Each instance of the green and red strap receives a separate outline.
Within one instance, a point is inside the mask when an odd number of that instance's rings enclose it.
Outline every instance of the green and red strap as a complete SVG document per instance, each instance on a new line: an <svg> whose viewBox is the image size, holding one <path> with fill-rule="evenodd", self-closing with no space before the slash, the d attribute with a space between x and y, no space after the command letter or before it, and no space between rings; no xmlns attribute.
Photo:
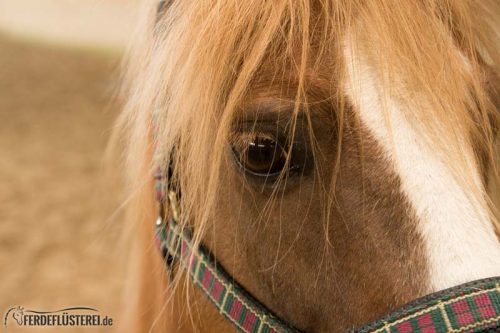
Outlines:
<svg viewBox="0 0 500 333"><path fill-rule="evenodd" d="M160 218L157 223L157 245L169 263L177 262L181 268L187 271L193 283L201 289L221 314L242 332L255 333L299 332L275 316L234 280L202 245L195 247L189 230L178 225L175 218L166 223ZM500 332L500 278L490 278L470 283L429 295L411 303L383 318L352 332L365 333L424 333L479 332Z"/></svg>
<svg viewBox="0 0 500 333"><path fill-rule="evenodd" d="M414 301L384 317L360 329L353 330L352 332L362 333L455 333L468 332L472 333L487 332L500 332L500 276L467 283L462 285L434 293Z"/></svg>
<svg viewBox="0 0 500 333"><path fill-rule="evenodd" d="M158 167L155 174L155 189L156 199L159 204L159 212L156 224L156 244L165 261L169 274L172 274L173 264L177 263L179 267L187 272L192 282L199 287L216 308L220 314L228 320L241 332L256 333L263 333L300 332L280 319L253 297L241 286L234 279L202 244L197 245L193 242L191 230L178 224L178 206L177 201L179 192L172 189L173 185L168 182L167 175L171 176L172 171L169 167L166 173L162 167ZM171 218L167 220L164 207L169 204ZM157 165L161 165L161 154L157 153Z"/></svg>
<svg viewBox="0 0 500 333"><path fill-rule="evenodd" d="M164 176L159 170L156 176L156 194L161 207L156 225L156 243L165 260L168 269L171 270L174 263L186 271L194 284L200 288L221 314L241 332L252 333L289 333L300 332L279 318L252 296L227 273L222 266L203 245L194 243L189 228L178 225L177 196L165 182ZM500 332L500 276L468 283L423 297L366 326L350 331L360 333L485 333ZM170 203L172 219L166 220L163 205L168 201ZM165 192L169 192L167 197Z"/></svg>
<svg viewBox="0 0 500 333"><path fill-rule="evenodd" d="M211 254L202 246L195 247L190 232L185 228L181 228L173 218L167 225L158 220L157 225L157 244L166 258L170 256L169 261L177 262L182 269L186 270L194 284L200 288L221 314L242 332L263 333L298 332L279 319L250 295L216 262Z"/></svg>

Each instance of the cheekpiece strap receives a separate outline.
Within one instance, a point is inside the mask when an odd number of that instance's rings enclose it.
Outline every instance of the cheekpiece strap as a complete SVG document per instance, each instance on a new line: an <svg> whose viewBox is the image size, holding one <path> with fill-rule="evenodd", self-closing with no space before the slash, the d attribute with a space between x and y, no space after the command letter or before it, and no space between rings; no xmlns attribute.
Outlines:
<svg viewBox="0 0 500 333"><path fill-rule="evenodd" d="M192 233L187 227L183 227L178 224L176 219L172 218L166 223L160 218L156 228L156 242L165 259L167 266L170 271L174 262L178 263L180 268L186 271L194 284L199 287L222 315L233 324L240 332L267 333L299 332L277 318L263 305L256 300L226 272L222 266L216 262L213 256L203 245L195 245L192 238Z"/></svg>

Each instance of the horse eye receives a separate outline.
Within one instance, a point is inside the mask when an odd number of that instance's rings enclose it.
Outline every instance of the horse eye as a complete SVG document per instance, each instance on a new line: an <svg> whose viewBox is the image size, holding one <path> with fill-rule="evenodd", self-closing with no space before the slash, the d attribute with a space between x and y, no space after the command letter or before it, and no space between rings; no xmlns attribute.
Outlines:
<svg viewBox="0 0 500 333"><path fill-rule="evenodd" d="M233 142L232 148L234 156L239 165L248 173L257 176L267 177L279 175L287 166L287 160L289 160L289 154L288 147L284 144L280 143L277 139L270 135L261 133L248 133L243 135Z"/></svg>

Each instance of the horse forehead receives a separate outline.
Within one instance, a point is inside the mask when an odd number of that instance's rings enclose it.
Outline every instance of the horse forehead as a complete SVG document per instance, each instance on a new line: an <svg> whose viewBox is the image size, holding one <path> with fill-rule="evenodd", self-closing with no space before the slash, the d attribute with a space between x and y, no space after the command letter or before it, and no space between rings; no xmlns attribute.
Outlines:
<svg viewBox="0 0 500 333"><path fill-rule="evenodd" d="M489 214L484 208L488 204L478 201L486 199L469 196L465 187L460 184L440 158L437 151L430 147L411 122L404 115L402 107L395 98L385 95L382 83L357 49L350 47L352 41L347 40L344 54L347 71L345 93L352 103L362 123L374 137L382 149L386 159L392 163L401 182L401 188L417 216L417 229L423 238L430 274L429 284L433 290L439 290L477 279L500 275L500 245ZM476 164L472 178L481 185L481 172ZM475 157L471 155L466 157L472 162ZM472 153L471 148L465 150Z"/></svg>

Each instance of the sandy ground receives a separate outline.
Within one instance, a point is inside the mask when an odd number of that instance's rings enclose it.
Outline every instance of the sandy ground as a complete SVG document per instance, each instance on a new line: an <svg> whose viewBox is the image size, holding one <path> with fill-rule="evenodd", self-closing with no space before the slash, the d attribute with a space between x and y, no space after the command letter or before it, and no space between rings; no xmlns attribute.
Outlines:
<svg viewBox="0 0 500 333"><path fill-rule="evenodd" d="M120 201L118 178L103 172L103 155L118 108L110 103L113 89L117 84L115 72L117 68L118 58L16 42L0 35L0 283L0 311L3 327L3 317L8 307L20 305L36 310L50 311L69 306L92 306L119 321L120 293L125 276L122 257L123 249L118 241L118 234L122 227L120 217L109 220ZM75 330L66 328L61 330L50 329L49 332L110 332L96 328ZM8 332L47 332L32 328Z"/></svg>
<svg viewBox="0 0 500 333"><path fill-rule="evenodd" d="M146 0L16 0L0 0L0 29L10 34L30 39L42 40L46 42L70 45L74 46L109 50L122 49L128 42L130 36L134 30L141 5Z"/></svg>

